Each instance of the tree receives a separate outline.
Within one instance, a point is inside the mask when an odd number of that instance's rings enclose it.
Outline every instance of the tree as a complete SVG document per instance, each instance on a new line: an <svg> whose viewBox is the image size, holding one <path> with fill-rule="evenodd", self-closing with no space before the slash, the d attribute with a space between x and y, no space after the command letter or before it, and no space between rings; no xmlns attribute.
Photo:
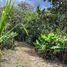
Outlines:
<svg viewBox="0 0 67 67"><path fill-rule="evenodd" d="M48 10L55 16L52 18L55 18L55 20L53 19L56 24L58 29L60 32L61 33L67 33L67 18L66 20L67 16L67 6L66 8L67 4L67 0L47 0L50 1L52 3L52 7Z"/></svg>
<svg viewBox="0 0 67 67"><path fill-rule="evenodd" d="M30 4L26 2L22 2L18 4L18 8L19 6L20 10L25 11L31 11L33 8L34 7Z"/></svg>

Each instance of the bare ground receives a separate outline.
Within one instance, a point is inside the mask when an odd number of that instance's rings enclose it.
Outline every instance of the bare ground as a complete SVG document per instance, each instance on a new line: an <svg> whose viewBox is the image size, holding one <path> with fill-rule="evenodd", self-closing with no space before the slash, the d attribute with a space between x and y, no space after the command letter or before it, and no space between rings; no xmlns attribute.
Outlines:
<svg viewBox="0 0 67 67"><path fill-rule="evenodd" d="M45 60L38 56L33 47L32 47L27 44L21 42L17 43L16 41L16 45L20 45L14 49L16 50L4 50L4 54L2 58L3 60L1 64L1 67L67 67L67 66L62 66L64 65L58 62L54 62Z"/></svg>

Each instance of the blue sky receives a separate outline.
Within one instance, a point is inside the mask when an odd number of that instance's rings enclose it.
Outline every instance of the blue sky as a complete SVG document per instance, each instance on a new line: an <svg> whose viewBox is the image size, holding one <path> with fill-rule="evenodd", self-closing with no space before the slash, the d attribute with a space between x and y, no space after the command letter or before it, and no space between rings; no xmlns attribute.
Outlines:
<svg viewBox="0 0 67 67"><path fill-rule="evenodd" d="M49 3L48 0L45 1L45 2L42 0L16 0L16 4L18 2L24 1L27 2L31 4L36 8L37 4L38 6L39 4L41 9L45 8L46 9L50 7L51 5L50 1Z"/></svg>
<svg viewBox="0 0 67 67"><path fill-rule="evenodd" d="M49 3L48 0L44 2L42 1L44 0L16 0L15 2L16 4L21 2L22 1L28 2L29 3L35 7L36 9L37 4L38 6L39 4L41 9L45 8L46 9L50 7L51 5L50 1ZM0 0L0 3L4 4L5 2L5 0Z"/></svg>

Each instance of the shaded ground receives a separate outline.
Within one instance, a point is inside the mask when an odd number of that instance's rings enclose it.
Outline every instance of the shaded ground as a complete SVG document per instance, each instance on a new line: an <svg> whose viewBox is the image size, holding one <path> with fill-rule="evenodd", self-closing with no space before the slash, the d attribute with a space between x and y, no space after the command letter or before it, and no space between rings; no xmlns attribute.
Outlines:
<svg viewBox="0 0 67 67"><path fill-rule="evenodd" d="M6 50L4 51L4 55L2 59L3 59L2 64L1 62L1 67L63 67L63 66L64 65L56 62L53 62L44 60L37 55L33 47L31 47L28 45L24 43L21 42L17 43L16 41L16 45L20 45L14 49L16 50ZM65 67L67 67L67 66L64 66ZM21 47L21 45L22 45L22 46Z"/></svg>

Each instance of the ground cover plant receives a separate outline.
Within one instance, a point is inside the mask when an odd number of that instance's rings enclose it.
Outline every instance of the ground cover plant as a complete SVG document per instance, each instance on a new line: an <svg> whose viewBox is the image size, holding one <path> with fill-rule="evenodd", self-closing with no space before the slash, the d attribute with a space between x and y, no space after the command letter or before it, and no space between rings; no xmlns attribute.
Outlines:
<svg viewBox="0 0 67 67"><path fill-rule="evenodd" d="M66 41L67 43L67 39L64 35L63 37L58 35L51 32L52 33L50 33L47 35L43 34L36 40L35 47L39 54L41 54L46 58L51 59L60 58L58 59L63 60L62 57L65 57L64 54L66 54L67 52L65 53L66 49L67 50L67 46ZM65 58L66 60L67 57Z"/></svg>

